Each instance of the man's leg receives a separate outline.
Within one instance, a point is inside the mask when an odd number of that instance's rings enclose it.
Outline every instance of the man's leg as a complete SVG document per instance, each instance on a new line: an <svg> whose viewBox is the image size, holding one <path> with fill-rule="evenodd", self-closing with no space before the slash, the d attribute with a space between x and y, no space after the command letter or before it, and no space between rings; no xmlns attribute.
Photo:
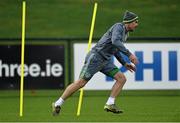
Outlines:
<svg viewBox="0 0 180 123"><path fill-rule="evenodd" d="M84 87L87 82L87 81L83 79L80 79L76 81L68 86L65 90L62 95L56 102L52 104L53 111L53 115L58 115L61 109L61 105L63 104L65 100L78 90L83 87Z"/></svg>
<svg viewBox="0 0 180 123"><path fill-rule="evenodd" d="M115 74L114 78L116 81L113 86L111 92L110 96L114 98L116 98L122 89L126 81L126 78L123 73L118 72L118 73Z"/></svg>
<svg viewBox="0 0 180 123"><path fill-rule="evenodd" d="M110 97L108 99L104 108L106 111L110 111L114 113L122 113L123 111L118 108L115 104L115 99L118 95L122 89L126 81L126 78L123 73L117 72L114 77L114 78L116 81L113 86L111 92Z"/></svg>
<svg viewBox="0 0 180 123"><path fill-rule="evenodd" d="M52 109L57 109L59 110L54 110L52 111L56 113L54 114L58 114L61 108L61 106L68 97L70 96L76 91L84 86L85 86L86 83L92 78L94 74L98 72L104 65L103 60L98 57L97 55L93 54L88 54L86 58L85 63L82 69L79 77L80 79L77 81L69 85L64 92L60 98L53 105L54 108Z"/></svg>
<svg viewBox="0 0 180 123"><path fill-rule="evenodd" d="M80 79L76 81L68 86L65 90L61 97L64 101L65 100L75 92L81 88L84 87L87 82L87 81L83 79Z"/></svg>

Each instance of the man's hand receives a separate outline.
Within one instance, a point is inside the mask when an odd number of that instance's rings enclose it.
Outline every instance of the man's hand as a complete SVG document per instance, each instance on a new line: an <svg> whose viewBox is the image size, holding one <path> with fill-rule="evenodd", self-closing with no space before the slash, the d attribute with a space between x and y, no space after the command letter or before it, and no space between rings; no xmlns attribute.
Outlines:
<svg viewBox="0 0 180 123"><path fill-rule="evenodd" d="M131 54L129 58L132 63L136 64L140 63L139 62L136 56L132 54Z"/></svg>
<svg viewBox="0 0 180 123"><path fill-rule="evenodd" d="M125 69L127 69L131 72L135 71L133 72L135 72L136 70L136 66L131 64L126 63L124 66L127 68Z"/></svg>

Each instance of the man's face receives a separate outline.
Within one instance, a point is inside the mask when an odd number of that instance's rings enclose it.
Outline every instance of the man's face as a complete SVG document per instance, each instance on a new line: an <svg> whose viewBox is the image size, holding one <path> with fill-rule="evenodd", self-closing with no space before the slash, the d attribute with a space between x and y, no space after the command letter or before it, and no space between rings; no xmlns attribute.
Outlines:
<svg viewBox="0 0 180 123"><path fill-rule="evenodd" d="M137 26L138 28L138 20L134 21L133 22L128 24L128 27L129 31L134 31Z"/></svg>

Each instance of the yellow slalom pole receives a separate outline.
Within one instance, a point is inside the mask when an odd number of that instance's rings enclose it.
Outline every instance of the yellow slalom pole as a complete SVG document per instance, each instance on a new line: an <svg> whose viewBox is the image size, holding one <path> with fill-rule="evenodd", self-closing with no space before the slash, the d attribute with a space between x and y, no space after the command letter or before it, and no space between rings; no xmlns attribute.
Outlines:
<svg viewBox="0 0 180 123"><path fill-rule="evenodd" d="M88 44L87 53L90 51L91 47L93 34L95 22L96 15L97 9L97 5L99 4L95 3L94 6L93 14L91 26L89 38ZM84 93L83 88L81 88L80 91L79 102L78 103L77 116L81 115L80 114L81 108L83 96L83 91Z"/></svg>
<svg viewBox="0 0 180 123"><path fill-rule="evenodd" d="M22 36L21 51L21 72L20 87L20 117L24 116L23 115L23 93L24 87L23 89L24 85L24 53L25 47L24 49L25 45L25 22L26 8L26 3L27 2L23 1L22 8Z"/></svg>

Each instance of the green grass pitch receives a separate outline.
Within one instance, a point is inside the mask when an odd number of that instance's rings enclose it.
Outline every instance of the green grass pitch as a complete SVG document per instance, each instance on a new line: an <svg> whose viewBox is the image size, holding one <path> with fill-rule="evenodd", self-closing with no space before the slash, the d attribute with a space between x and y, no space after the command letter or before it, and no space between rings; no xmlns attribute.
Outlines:
<svg viewBox="0 0 180 123"><path fill-rule="evenodd" d="M124 110L124 114L118 114L108 113L103 110L103 107L108 97L109 91L85 91L84 95L82 108L81 110L81 114L78 118L76 115L79 95L79 92L75 93L71 98L69 98L63 106L60 115L56 117L52 116L51 111L51 103L56 100L63 91L53 90L44 90L24 91L24 108L23 117L19 117L19 91L10 90L12 91L0 91L0 122L16 121L20 122L21 121L34 122L32 121L50 122L54 121L55 122L64 122L68 121L75 122L129 122L133 121L140 122L147 122L145 121L154 122L164 121L169 122L176 122L180 121L180 90L162 91L157 91L159 90L153 91L123 91L118 98L116 102Z"/></svg>
<svg viewBox="0 0 180 123"><path fill-rule="evenodd" d="M179 36L180 18L179 14L180 12L180 4L179 0L139 0L135 2L130 0L96 0L98 3L97 13L94 32L93 37L101 37L105 32L109 28L116 22L122 21L122 17L125 10L133 11L138 14L139 18L139 25L138 29L131 34L131 36L150 37L159 37L163 36L168 37ZM27 11L26 15L26 37L88 37L90 28L93 9L94 4L94 0L26 0ZM1 26L0 30L1 38L21 37L21 10L22 4L21 0L1 0L0 5L0 15L1 17L0 22Z"/></svg>

